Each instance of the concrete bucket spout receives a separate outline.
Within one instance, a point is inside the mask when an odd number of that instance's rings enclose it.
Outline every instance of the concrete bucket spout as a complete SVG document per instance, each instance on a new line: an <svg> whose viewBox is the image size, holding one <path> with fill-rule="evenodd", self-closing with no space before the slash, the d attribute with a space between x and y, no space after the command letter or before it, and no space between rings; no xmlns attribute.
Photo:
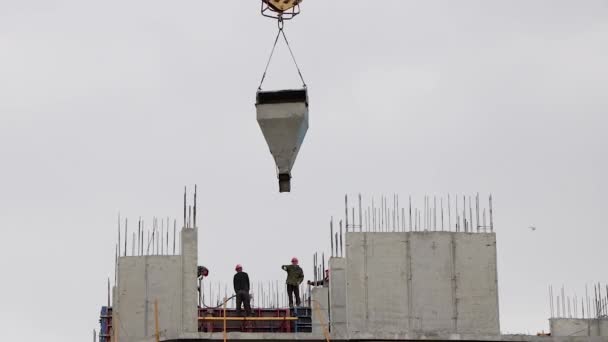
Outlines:
<svg viewBox="0 0 608 342"><path fill-rule="evenodd" d="M256 101L257 120L274 159L278 170L279 192L290 192L291 171L308 128L308 102L307 89L269 91L257 91Z"/></svg>

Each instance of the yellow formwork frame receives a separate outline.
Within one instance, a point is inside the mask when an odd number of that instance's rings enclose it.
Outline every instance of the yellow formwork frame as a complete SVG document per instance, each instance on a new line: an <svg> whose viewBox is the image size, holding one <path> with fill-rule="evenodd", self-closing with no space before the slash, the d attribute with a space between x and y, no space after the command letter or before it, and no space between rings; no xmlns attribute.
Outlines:
<svg viewBox="0 0 608 342"><path fill-rule="evenodd" d="M227 340L227 324L226 309L226 305L227 299L228 298L224 297L223 310L223 341L226 342Z"/></svg>
<svg viewBox="0 0 608 342"><path fill-rule="evenodd" d="M320 309L320 304L319 302L315 300L311 300L314 304L314 308L319 318L318 317L319 322L322 326L324 335L327 342L330 342L330 337L328 329L325 323L323 322L322 317L323 317L322 313Z"/></svg>

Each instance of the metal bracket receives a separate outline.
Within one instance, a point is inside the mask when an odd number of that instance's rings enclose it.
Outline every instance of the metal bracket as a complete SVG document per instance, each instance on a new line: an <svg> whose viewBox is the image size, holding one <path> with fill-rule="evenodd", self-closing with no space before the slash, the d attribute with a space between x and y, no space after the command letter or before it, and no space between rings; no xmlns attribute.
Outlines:
<svg viewBox="0 0 608 342"><path fill-rule="evenodd" d="M302 0L282 0L281 2L285 6L281 6L273 4L273 0L261 0L261 14L266 17L282 20L289 20L295 17L300 13L300 9L299 5Z"/></svg>

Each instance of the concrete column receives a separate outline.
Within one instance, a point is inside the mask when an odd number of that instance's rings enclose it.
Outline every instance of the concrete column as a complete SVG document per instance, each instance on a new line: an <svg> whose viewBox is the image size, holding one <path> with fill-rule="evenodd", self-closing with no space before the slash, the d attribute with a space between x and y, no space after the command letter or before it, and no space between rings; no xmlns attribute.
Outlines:
<svg viewBox="0 0 608 342"><path fill-rule="evenodd" d="M413 306L414 301L413 296L413 280L412 273L411 238L411 234L406 233L405 244L405 264L406 268L404 276L406 277L405 282L406 286L405 293L406 291L407 304L403 306L406 308L407 326L407 330L411 330L414 325L413 324L414 311Z"/></svg>
<svg viewBox="0 0 608 342"><path fill-rule="evenodd" d="M497 278L496 237L494 233L456 233L454 237L455 247L455 267L457 310L457 333L465 334L500 335Z"/></svg>
<svg viewBox="0 0 608 342"><path fill-rule="evenodd" d="M181 234L182 270L182 329L182 333L198 333L197 290L198 238L198 228L183 228Z"/></svg>
<svg viewBox="0 0 608 342"><path fill-rule="evenodd" d="M451 284L452 306L452 313L453 327L452 325L453 332L458 332L458 308L457 287L457 283L456 260L457 257L456 252L456 248L455 235L450 233L450 247L451 263L450 261L451 270Z"/></svg>
<svg viewBox="0 0 608 342"><path fill-rule="evenodd" d="M314 334L322 336L324 332L324 325L328 330L329 326L329 287L316 287L312 289L312 323L312 331Z"/></svg>
<svg viewBox="0 0 608 342"><path fill-rule="evenodd" d="M114 332L109 332L115 334L119 333L119 331L115 325L114 323L118 321L119 320L118 315L119 302L118 289L116 285L112 287L112 297L111 301L112 309L112 319Z"/></svg>
<svg viewBox="0 0 608 342"><path fill-rule="evenodd" d="M347 296L346 267L346 260L343 258L334 258L329 259L330 274L329 291L330 317L331 335L333 339L340 339L347 338L347 309L346 300Z"/></svg>

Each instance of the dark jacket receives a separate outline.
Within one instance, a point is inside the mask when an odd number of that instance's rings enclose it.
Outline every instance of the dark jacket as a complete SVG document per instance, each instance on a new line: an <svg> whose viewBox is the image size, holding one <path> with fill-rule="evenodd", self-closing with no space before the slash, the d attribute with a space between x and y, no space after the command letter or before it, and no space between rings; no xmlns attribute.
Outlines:
<svg viewBox="0 0 608 342"><path fill-rule="evenodd" d="M304 279L304 275L303 271L301 267L297 265L283 265L282 268L284 270L288 273L287 274L286 284L290 285L294 285L297 286L301 284Z"/></svg>
<svg viewBox="0 0 608 342"><path fill-rule="evenodd" d="M237 272L234 276L233 280L234 290L236 294L240 291L247 291L247 293L250 289L250 285L249 278L247 273L240 271L242 272Z"/></svg>

